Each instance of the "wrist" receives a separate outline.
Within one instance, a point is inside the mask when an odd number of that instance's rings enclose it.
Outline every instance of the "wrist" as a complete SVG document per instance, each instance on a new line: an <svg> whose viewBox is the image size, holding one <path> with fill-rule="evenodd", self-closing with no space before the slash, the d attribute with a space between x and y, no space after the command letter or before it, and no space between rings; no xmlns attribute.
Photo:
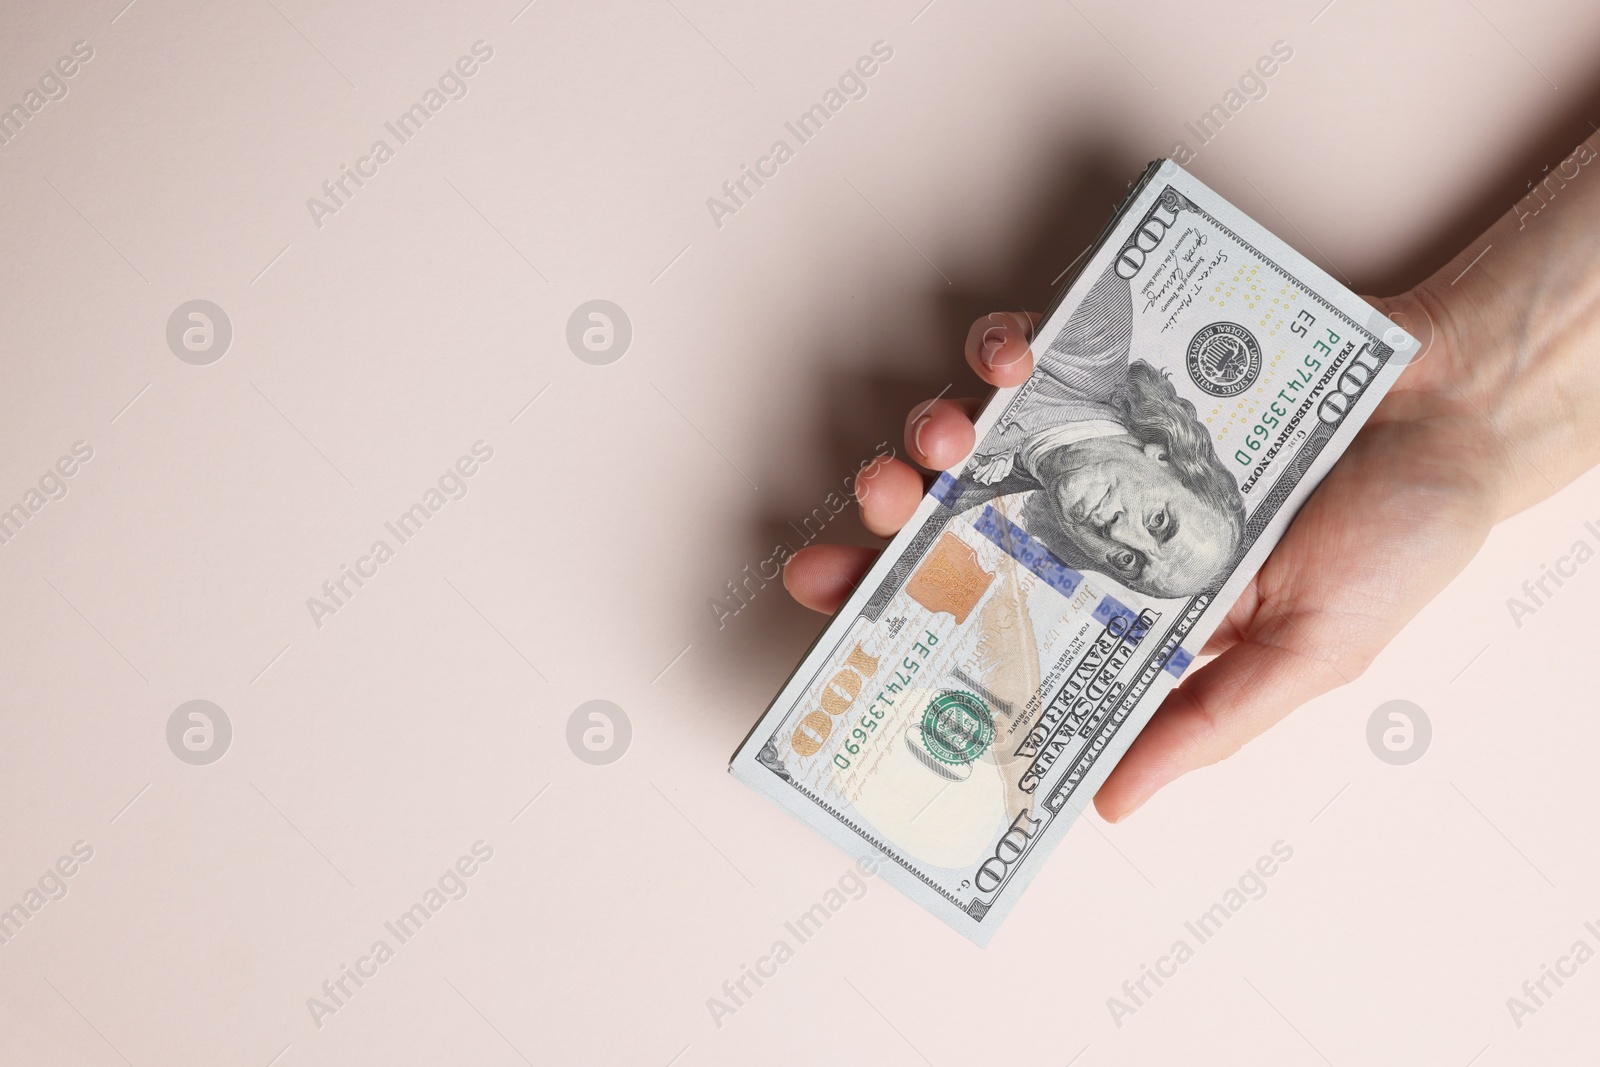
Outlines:
<svg viewBox="0 0 1600 1067"><path fill-rule="evenodd" d="M1600 177L1598 173L1581 186L1576 184L1533 225L1513 211L1427 281L1380 305L1423 345L1396 388L1432 396L1438 410L1453 409L1476 454L1493 458L1486 473L1494 484L1496 522L1546 498L1600 461L1600 258L1589 236L1600 223Z"/></svg>

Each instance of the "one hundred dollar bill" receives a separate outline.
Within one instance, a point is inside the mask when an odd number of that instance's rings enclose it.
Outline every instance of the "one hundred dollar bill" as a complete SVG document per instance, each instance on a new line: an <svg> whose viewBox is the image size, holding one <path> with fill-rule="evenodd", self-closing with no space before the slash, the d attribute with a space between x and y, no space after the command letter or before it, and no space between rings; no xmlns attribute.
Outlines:
<svg viewBox="0 0 1600 1067"><path fill-rule="evenodd" d="M974 454L934 482L927 496L818 640L731 761L731 772L860 859L878 856L883 876L975 942L986 944L1032 877L1185 670L1418 346L1411 336L1174 163L1152 163L1033 339L1036 369L1021 386L997 391L979 416Z"/></svg>

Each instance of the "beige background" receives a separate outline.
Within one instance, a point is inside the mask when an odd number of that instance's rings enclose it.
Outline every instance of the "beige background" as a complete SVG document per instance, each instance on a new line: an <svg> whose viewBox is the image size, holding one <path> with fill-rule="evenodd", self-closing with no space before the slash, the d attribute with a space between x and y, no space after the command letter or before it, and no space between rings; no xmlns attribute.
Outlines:
<svg viewBox="0 0 1600 1067"><path fill-rule="evenodd" d="M10 506L79 439L95 454L1 552L0 909L81 839L94 855L0 952L0 1062L111 1065L986 1063L1558 1064L1593 1058L1600 962L1591 962L1517 1028L1505 1001L1600 921L1592 645L1600 562L1516 627L1505 602L1600 519L1600 475L1499 529L1481 558L1355 683L1305 709L1228 763L1174 785L1127 824L1078 826L985 952L875 881L719 1028L705 1003L845 873L844 856L723 773L728 756L822 624L770 585L719 630L710 603L785 538L926 395L972 387L957 353L965 322L984 309L1042 303L1145 161L1165 153L1279 39L1295 54L1192 163L1197 175L1359 290L1390 291L1440 264L1591 131L1600 13L1592 4L1495 0L1167 3L739 3L686 0L319 4L298 0L10 3L0 39L0 102L15 102L80 39L95 55L0 153L0 506ZM895 52L855 100L720 229L704 203L880 39ZM314 627L305 602L480 439L495 458L335 616ZM305 204L479 39L494 58L334 216L315 227ZM1119 1028L1106 1003L1279 839L1295 851L1269 885ZM306 1003L480 839L494 858L336 1014L315 1025ZM1394 697L1416 701L1434 722L1433 748L1411 767L1385 766L1363 739L1372 709ZM591 367L566 348L568 314L594 297L623 306L635 336L620 363ZM193 297L224 307L235 337L219 363L191 367L166 348L166 318ZM574 707L612 699L633 721L632 749L609 767L581 764L564 740ZM192 767L167 748L167 717L194 697L225 708L235 736L221 761ZM849 514L828 535L865 539Z"/></svg>

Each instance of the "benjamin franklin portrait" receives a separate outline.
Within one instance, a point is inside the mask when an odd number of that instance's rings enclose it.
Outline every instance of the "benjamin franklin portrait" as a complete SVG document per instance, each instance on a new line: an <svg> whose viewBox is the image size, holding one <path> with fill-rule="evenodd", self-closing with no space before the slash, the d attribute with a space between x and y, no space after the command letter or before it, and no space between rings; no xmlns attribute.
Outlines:
<svg viewBox="0 0 1600 1067"><path fill-rule="evenodd" d="M1215 590L1230 574L1243 534L1244 512L1238 485L1217 457L1212 438L1193 406L1156 367L1131 357L1133 310L1130 285L1109 268L1091 289L1047 351L1038 355L1036 371L981 442L959 477L960 493L949 503L960 513L1002 495L1033 491L1024 506L1022 525L1072 569L1108 574L1132 589L1157 597L1177 598Z"/></svg>

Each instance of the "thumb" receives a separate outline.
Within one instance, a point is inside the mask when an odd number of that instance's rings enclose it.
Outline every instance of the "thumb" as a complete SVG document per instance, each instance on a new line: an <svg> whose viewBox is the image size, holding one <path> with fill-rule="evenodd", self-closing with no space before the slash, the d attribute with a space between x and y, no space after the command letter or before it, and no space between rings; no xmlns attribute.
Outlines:
<svg viewBox="0 0 1600 1067"><path fill-rule="evenodd" d="M1164 786L1188 772L1222 760L1306 702L1350 680L1353 674L1304 650L1314 647L1285 615L1221 654L1171 692L1098 792L1094 802L1101 816L1114 823L1128 816Z"/></svg>

